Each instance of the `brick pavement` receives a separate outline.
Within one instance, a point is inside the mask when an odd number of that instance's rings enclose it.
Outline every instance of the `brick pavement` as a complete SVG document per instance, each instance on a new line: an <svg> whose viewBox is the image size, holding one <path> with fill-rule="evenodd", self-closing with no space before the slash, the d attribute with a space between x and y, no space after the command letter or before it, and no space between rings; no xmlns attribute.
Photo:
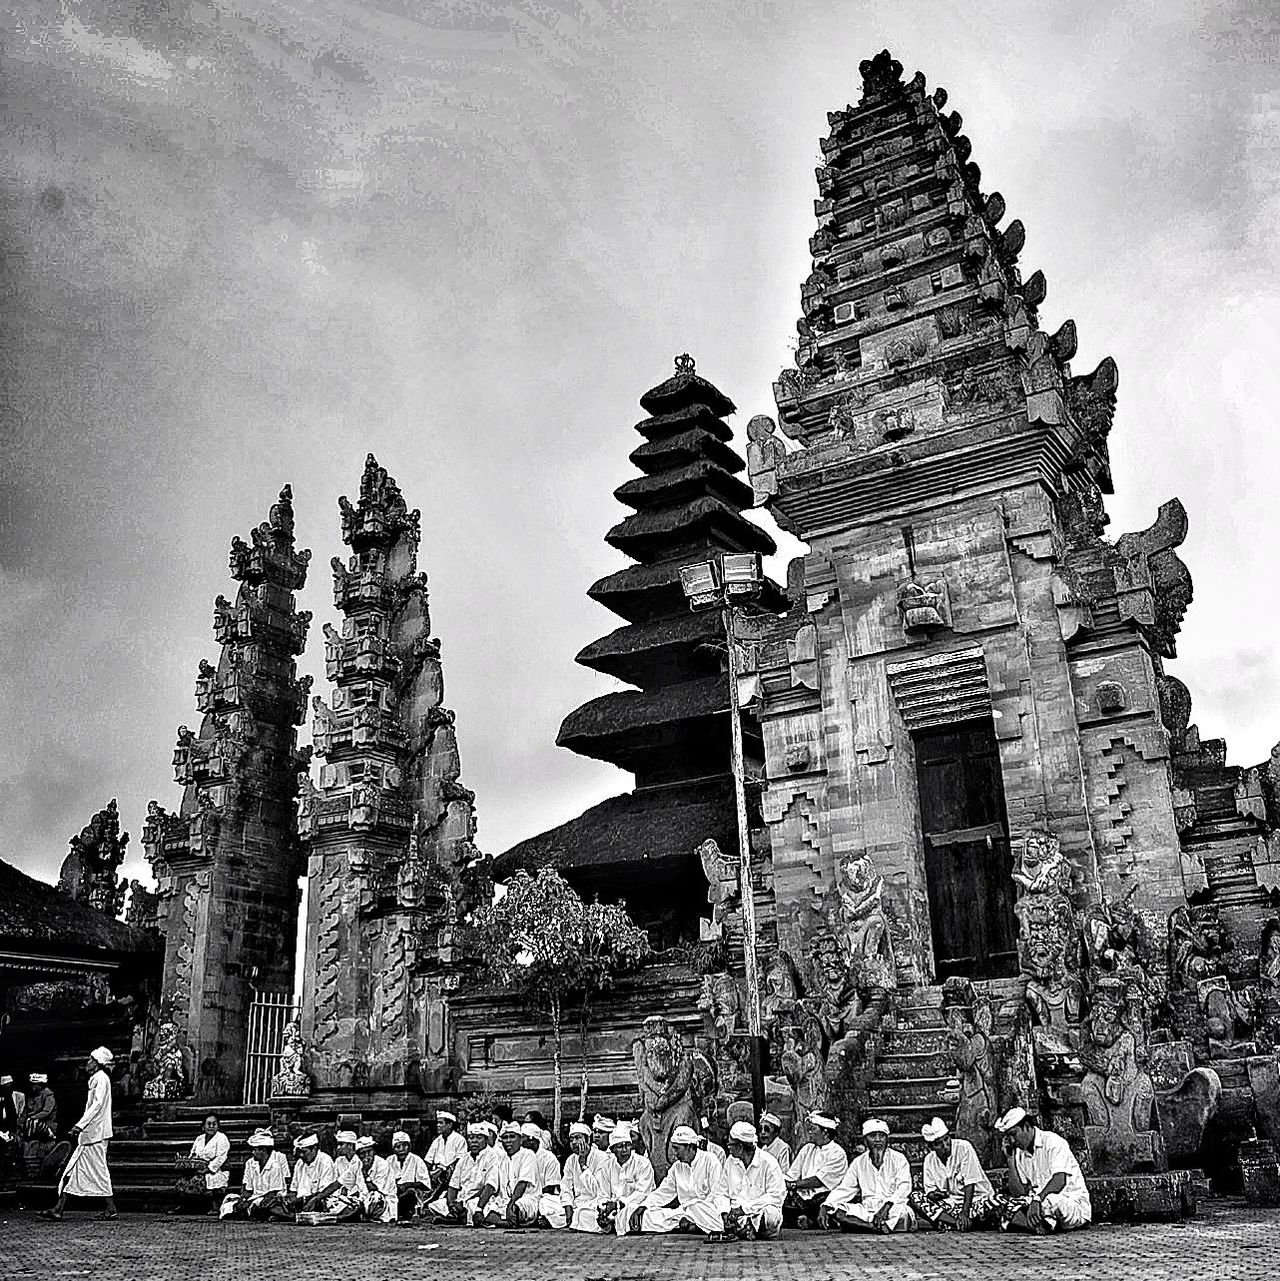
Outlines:
<svg viewBox="0 0 1280 1281"><path fill-rule="evenodd" d="M711 1246L695 1238L618 1239L559 1233L408 1229L368 1226L309 1228L286 1225L222 1224L216 1221L131 1214L112 1224L95 1223L89 1213L73 1213L61 1224L50 1224L22 1211L0 1217L0 1281L39 1281L90 1276L96 1281L161 1281L199 1277L201 1281L284 1281L304 1274L348 1281L458 1281L501 1276L507 1281L728 1281L767 1276L786 1281L825 1281L853 1277L906 1281L1134 1281L1256 1281L1272 1281L1280 1254L1280 1213L1211 1202L1198 1219L1181 1225L1100 1226L1058 1238L1027 1238L992 1233L875 1238L789 1232L778 1242Z"/></svg>

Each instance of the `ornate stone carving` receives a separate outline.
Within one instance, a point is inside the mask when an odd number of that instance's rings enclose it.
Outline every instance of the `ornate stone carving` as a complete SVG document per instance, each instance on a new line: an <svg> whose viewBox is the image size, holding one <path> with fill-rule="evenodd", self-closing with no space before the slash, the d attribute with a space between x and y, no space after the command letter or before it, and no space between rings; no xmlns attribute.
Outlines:
<svg viewBox="0 0 1280 1281"><path fill-rule="evenodd" d="M312 1093L312 1082L304 1067L304 1047L298 1020L294 1019L285 1026L283 1037L283 1044L279 1060L279 1070L271 1077L270 1094L273 1099L288 1097L306 1097Z"/></svg>
<svg viewBox="0 0 1280 1281"><path fill-rule="evenodd" d="M1168 959L1171 990L1196 990L1202 981L1222 974L1224 965L1222 929L1216 906L1212 904L1186 905L1176 907L1168 918Z"/></svg>
<svg viewBox="0 0 1280 1281"><path fill-rule="evenodd" d="M1019 955L1023 972L1027 975L1026 998L1033 1024L1032 1034L1037 1056L1052 1060L1073 1060L1076 1053L1071 1030L1080 1018L1083 994L1079 974L1079 937L1075 914L1066 892L1070 884L1070 869L1062 855L1057 837L1046 831L1032 829L1014 842L1014 881L1024 890L1014 907L1019 924Z"/></svg>
<svg viewBox="0 0 1280 1281"><path fill-rule="evenodd" d="M1121 618L1137 623L1158 653L1165 658L1176 658L1176 638L1193 592L1190 572L1174 551L1186 539L1187 519L1182 503L1176 498L1162 504L1154 524L1144 531L1122 535L1117 541L1111 558Z"/></svg>
<svg viewBox="0 0 1280 1281"><path fill-rule="evenodd" d="M1080 1055L1085 1071L1081 1089L1086 1113L1086 1135L1098 1172L1128 1172L1138 1165L1165 1166L1155 1109L1155 1089L1146 1065L1146 1012L1141 1007L1141 995L1136 986L1114 977L1101 977L1091 986L1089 1014L1084 1024Z"/></svg>
<svg viewBox="0 0 1280 1281"><path fill-rule="evenodd" d="M786 455L785 447L778 435L776 423L767 415L757 415L749 420L747 427L748 444L746 450L749 475L754 494L754 505L759 506L764 504L778 491L777 468Z"/></svg>
<svg viewBox="0 0 1280 1281"><path fill-rule="evenodd" d="M947 1027L949 1049L960 1083L954 1132L973 1143L986 1165L999 1157L992 1125L1000 1110L996 1082L996 1065L992 1042L993 1012L990 1001L978 996L970 982L962 978L950 978L943 985L942 1008Z"/></svg>
<svg viewBox="0 0 1280 1281"><path fill-rule="evenodd" d="M904 632L909 636L930 634L950 627L950 608L945 580L940 579L929 583L919 583L913 580L901 584L898 590L898 606Z"/></svg>
<svg viewBox="0 0 1280 1281"><path fill-rule="evenodd" d="M687 1125L699 1132L704 1104L716 1096L716 1079L713 1065L699 1052L686 1049L680 1032L660 1016L651 1016L644 1021L643 1034L632 1042L632 1052L642 1107L639 1126L649 1157L662 1178L670 1163L669 1144L671 1134L677 1126Z"/></svg>
<svg viewBox="0 0 1280 1281"><path fill-rule="evenodd" d="M144 1099L171 1100L187 1096L190 1092L190 1080L176 1024L167 1018L156 1027L152 1049L145 1068L146 1080L141 1089Z"/></svg>
<svg viewBox="0 0 1280 1281"><path fill-rule="evenodd" d="M124 904L127 886L118 880L118 870L125 857L130 835L121 832L117 802L113 798L104 809L96 813L78 835L71 838L69 852L63 862L58 887L72 898L113 917L118 916Z"/></svg>
<svg viewBox="0 0 1280 1281"><path fill-rule="evenodd" d="M695 851L698 856L708 884L707 899L711 909L710 926L704 937L719 938L723 932L725 915L739 904L740 898L736 860L727 860L714 839L708 839L700 844Z"/></svg>
<svg viewBox="0 0 1280 1281"><path fill-rule="evenodd" d="M888 925L883 906L884 881L867 854L863 853L844 858L839 866L838 893L846 940L848 968L861 987L893 987L895 982Z"/></svg>

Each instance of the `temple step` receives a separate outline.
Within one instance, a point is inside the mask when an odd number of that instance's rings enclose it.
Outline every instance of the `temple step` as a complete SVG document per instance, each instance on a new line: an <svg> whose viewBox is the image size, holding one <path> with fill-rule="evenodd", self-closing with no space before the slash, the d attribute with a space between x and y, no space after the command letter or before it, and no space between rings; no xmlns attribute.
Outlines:
<svg viewBox="0 0 1280 1281"><path fill-rule="evenodd" d="M934 1107L940 1095L955 1079L945 1075L914 1078L873 1078L868 1086L870 1107L878 1111L887 1108L899 1109L905 1106L921 1106Z"/></svg>

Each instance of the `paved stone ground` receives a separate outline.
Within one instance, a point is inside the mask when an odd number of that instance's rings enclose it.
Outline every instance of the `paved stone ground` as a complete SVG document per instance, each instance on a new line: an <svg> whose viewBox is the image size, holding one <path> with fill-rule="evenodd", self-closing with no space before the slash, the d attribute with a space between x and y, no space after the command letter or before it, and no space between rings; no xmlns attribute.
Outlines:
<svg viewBox="0 0 1280 1281"><path fill-rule="evenodd" d="M1044 1281L1272 1281L1280 1264L1280 1210L1254 1210L1219 1202L1203 1206L1200 1218L1181 1225L1100 1226L1054 1239L985 1233L962 1236L927 1233L885 1238L788 1232L777 1242L713 1246L691 1237L621 1240L564 1233L479 1231L365 1226L316 1228L287 1225L224 1224L211 1220L128 1214L115 1223L96 1223L88 1212L71 1213L62 1224L49 1223L23 1211L0 1216L0 1280L37 1281L90 1276L96 1281L166 1281L197 1277L202 1281L281 1281L308 1276L345 1281L458 1281L501 1276L506 1281L735 1281L760 1277L814 1281L861 1277L900 1281L991 1281L995 1278Z"/></svg>

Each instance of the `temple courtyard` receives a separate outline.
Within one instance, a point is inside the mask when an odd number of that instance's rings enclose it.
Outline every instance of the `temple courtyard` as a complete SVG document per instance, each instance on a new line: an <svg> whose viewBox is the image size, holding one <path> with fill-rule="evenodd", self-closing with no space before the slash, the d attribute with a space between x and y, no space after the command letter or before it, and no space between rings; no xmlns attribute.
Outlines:
<svg viewBox="0 0 1280 1281"><path fill-rule="evenodd" d="M861 1276L911 1281L1007 1278L1029 1281L1183 1281L1190 1276L1232 1281L1275 1276L1280 1210L1247 1209L1239 1203L1212 1202L1193 1220L1177 1225L1100 1226L1058 1238L1035 1238L986 1233L869 1238L789 1231L778 1242L711 1245L692 1237L614 1239L556 1233L400 1229L366 1226L317 1228L240 1224L153 1215L128 1215L113 1223L97 1223L89 1212L72 1214L61 1224L45 1223L27 1212L0 1218L0 1281L94 1276L95 1281L161 1281L198 1276L204 1281L251 1281L307 1276L376 1281L409 1278L443 1281L500 1276L511 1281L632 1281L769 1277L813 1280Z"/></svg>

